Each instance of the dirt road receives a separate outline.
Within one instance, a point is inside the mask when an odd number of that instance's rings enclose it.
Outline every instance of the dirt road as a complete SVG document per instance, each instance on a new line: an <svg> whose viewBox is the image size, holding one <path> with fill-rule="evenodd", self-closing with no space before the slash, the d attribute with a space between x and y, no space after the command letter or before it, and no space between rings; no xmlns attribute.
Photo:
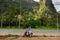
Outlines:
<svg viewBox="0 0 60 40"><path fill-rule="evenodd" d="M60 35L60 30L32 30L33 34L37 35L44 34L49 34L56 35ZM24 34L25 30L4 30L0 29L0 35L6 35L11 34L22 35Z"/></svg>
<svg viewBox="0 0 60 40"><path fill-rule="evenodd" d="M0 40L60 40L60 37L30 37L32 38L26 37L17 37L19 38L13 37L0 37Z"/></svg>

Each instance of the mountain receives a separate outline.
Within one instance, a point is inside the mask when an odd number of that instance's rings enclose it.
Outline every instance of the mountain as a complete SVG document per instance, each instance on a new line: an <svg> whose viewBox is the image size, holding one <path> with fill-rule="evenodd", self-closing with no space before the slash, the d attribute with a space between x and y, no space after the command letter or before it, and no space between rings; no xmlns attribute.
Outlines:
<svg viewBox="0 0 60 40"><path fill-rule="evenodd" d="M40 2L39 3L32 0L31 1L29 0L21 0L20 4L21 2L21 6L22 10L21 8L21 14L22 14L26 15L24 17L28 15L26 14L29 14L29 12L32 12L33 15L33 13L37 15L38 15L38 16L40 20L42 25L55 25L56 27L56 23L57 21L56 20L57 16L57 12L52 2L52 0L40 0Z"/></svg>
<svg viewBox="0 0 60 40"><path fill-rule="evenodd" d="M43 19L42 23L46 25L46 24L51 25L56 25L56 23L57 13L55 8L52 2L52 0L40 0L40 7L39 12L41 19L42 21Z"/></svg>
<svg viewBox="0 0 60 40"><path fill-rule="evenodd" d="M13 1L14 0L0 0L0 15L7 11L8 10L16 7L16 6L19 7L20 7L20 1L19 0L15 1L17 0ZM11 8L11 7L12 7L13 8Z"/></svg>
<svg viewBox="0 0 60 40"><path fill-rule="evenodd" d="M60 13L60 11L57 12Z"/></svg>
<svg viewBox="0 0 60 40"><path fill-rule="evenodd" d="M33 7L39 8L39 3L32 0L20 0L20 6L22 9L20 10L24 9L22 10L33 11Z"/></svg>
<svg viewBox="0 0 60 40"><path fill-rule="evenodd" d="M9 25L14 26L18 26L18 24L20 28L20 26L23 27L31 26L33 27L40 26L38 27L47 26L49 27L50 26L54 26L55 27L57 22L56 17L57 19L57 13L54 6L52 2L52 0L40 0L40 2L36 2L32 0L0 0L0 24L2 28L2 25L7 26L11 26Z"/></svg>

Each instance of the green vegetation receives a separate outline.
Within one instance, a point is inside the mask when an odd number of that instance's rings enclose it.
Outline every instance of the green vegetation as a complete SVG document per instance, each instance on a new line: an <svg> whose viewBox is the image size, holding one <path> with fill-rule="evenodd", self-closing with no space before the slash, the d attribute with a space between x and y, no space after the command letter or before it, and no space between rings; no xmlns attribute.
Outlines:
<svg viewBox="0 0 60 40"><path fill-rule="evenodd" d="M16 37L16 38L20 36L21 35L15 35L10 34L6 35L0 35L0 37Z"/></svg>
<svg viewBox="0 0 60 40"><path fill-rule="evenodd" d="M33 30L57 30L57 27L55 27L55 26L53 27L53 26L49 26L47 27L47 26L39 26L40 27L32 28ZM3 30L25 30L26 28L15 28L15 27L14 28L0 28L0 29L3 29ZM58 30L60 30L60 27L58 28ZM13 26L12 26L13 27Z"/></svg>
<svg viewBox="0 0 60 40"><path fill-rule="evenodd" d="M4 36L11 37L19 37L19 35L15 35L9 34Z"/></svg>
<svg viewBox="0 0 60 40"><path fill-rule="evenodd" d="M32 0L27 0L29 1L25 0L16 0L18 1L14 0L0 0L0 28L5 29L3 28L12 29L24 29L30 26L34 29L36 28L37 29L42 29L46 30L44 29L49 30L53 29L53 30L57 29L57 24L58 25L60 25L60 20L59 22L60 18L59 20L60 14L58 13L57 13L51 0L42 0L44 1L40 0L40 2L36 2ZM58 26L59 30L60 28L60 26ZM57 17L58 18L58 22L57 19ZM58 17L57 16L58 14Z"/></svg>

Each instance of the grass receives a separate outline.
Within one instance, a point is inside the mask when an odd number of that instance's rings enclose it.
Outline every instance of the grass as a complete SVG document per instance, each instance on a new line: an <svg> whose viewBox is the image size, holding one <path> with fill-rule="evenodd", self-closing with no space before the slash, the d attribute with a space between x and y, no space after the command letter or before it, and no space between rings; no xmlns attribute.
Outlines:
<svg viewBox="0 0 60 40"><path fill-rule="evenodd" d="M53 27L49 26L50 27L44 26L42 26L35 29L43 30L57 30L57 27ZM36 28L32 28L34 29ZM58 30L60 30L59 28Z"/></svg>
<svg viewBox="0 0 60 40"><path fill-rule="evenodd" d="M4 36L11 37L19 37L19 35L15 35L9 34Z"/></svg>
<svg viewBox="0 0 60 40"><path fill-rule="evenodd" d="M32 28L32 29L37 30L57 30L57 27L45 26L40 26L36 28ZM24 28L17 28L13 26L10 28L11 27L1 28L0 29L12 30L23 30ZM60 28L58 29L59 31L60 29ZM27 28L25 28L25 29L26 29Z"/></svg>
<svg viewBox="0 0 60 40"><path fill-rule="evenodd" d="M10 34L6 35L0 35L0 37L16 37L16 38L20 36L21 35L15 35Z"/></svg>
<svg viewBox="0 0 60 40"><path fill-rule="evenodd" d="M12 27L7 26L6 28L0 28L0 29L11 30L22 30L24 28L17 28L18 26L17 27L11 26Z"/></svg>

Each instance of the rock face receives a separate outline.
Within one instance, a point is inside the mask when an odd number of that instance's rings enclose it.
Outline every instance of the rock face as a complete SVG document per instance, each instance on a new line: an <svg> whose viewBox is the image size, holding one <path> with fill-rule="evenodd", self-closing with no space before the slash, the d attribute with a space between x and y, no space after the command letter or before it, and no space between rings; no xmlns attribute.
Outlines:
<svg viewBox="0 0 60 40"><path fill-rule="evenodd" d="M55 9L53 4L52 1L53 0L40 0L40 9L39 10L41 18L42 16L43 24L47 25L45 24L51 25L49 24L56 25L56 20L57 14L56 9Z"/></svg>
<svg viewBox="0 0 60 40"><path fill-rule="evenodd" d="M38 3L32 0L20 0L21 2L20 3L21 7L26 8L27 9L28 8L32 8L30 7L40 5Z"/></svg>
<svg viewBox="0 0 60 40"><path fill-rule="evenodd" d="M50 13L55 14L56 13L56 10L52 2L52 0L46 0L45 5L46 5L46 7L48 7L46 8L49 11L50 10ZM48 9L47 8L48 8ZM49 10L48 9L49 9Z"/></svg>
<svg viewBox="0 0 60 40"><path fill-rule="evenodd" d="M44 8L46 13L47 11L48 13L49 14L55 14L56 12L56 10L52 2L52 0L41 0L40 3L40 11L43 11Z"/></svg>
<svg viewBox="0 0 60 40"><path fill-rule="evenodd" d="M36 2L32 0L20 0L20 3L21 11L23 14L23 11L27 12L25 11L29 12L33 12L34 14L33 10L35 9L33 9L34 7L38 8L39 7L39 3Z"/></svg>

